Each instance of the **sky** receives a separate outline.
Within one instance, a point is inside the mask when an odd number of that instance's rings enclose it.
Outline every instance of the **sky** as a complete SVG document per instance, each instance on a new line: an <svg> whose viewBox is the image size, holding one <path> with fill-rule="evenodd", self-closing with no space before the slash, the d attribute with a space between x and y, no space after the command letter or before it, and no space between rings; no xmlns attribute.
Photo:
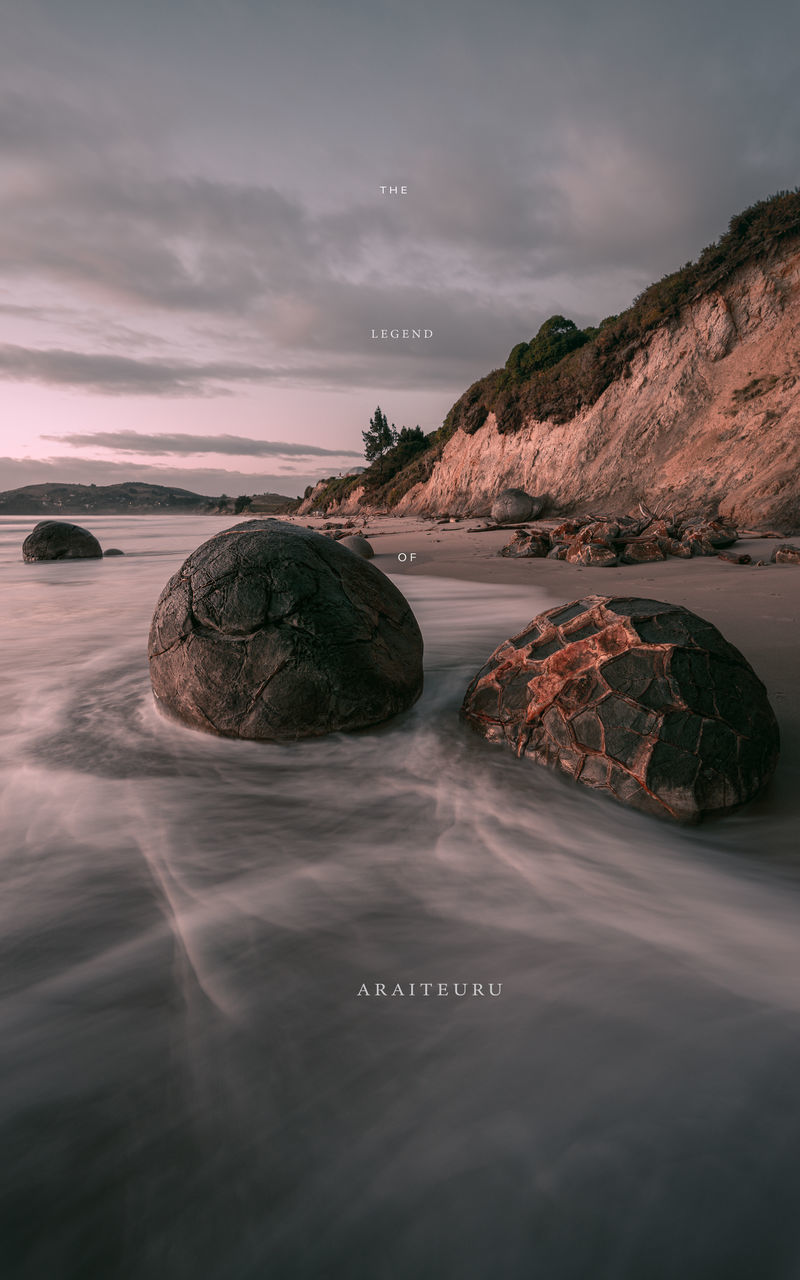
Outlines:
<svg viewBox="0 0 800 1280"><path fill-rule="evenodd" d="M0 0L0 490L45 480L109 483L130 478L179 485L204 493L300 492L316 479L363 464L362 433L378 403L394 424L436 429L457 397L556 312L587 325L625 308L648 283L698 255L749 203L800 183L799 6L792 0L670 0L493 0L136 0ZM372 330L431 329L431 338L374 339ZM381 194L380 185L408 186L406 195Z"/></svg>

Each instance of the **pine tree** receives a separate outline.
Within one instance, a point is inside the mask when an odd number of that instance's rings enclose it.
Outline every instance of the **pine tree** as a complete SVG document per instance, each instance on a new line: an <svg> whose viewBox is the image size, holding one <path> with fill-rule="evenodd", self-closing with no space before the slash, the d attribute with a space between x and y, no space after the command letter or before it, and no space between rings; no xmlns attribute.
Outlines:
<svg viewBox="0 0 800 1280"><path fill-rule="evenodd" d="M384 454L397 443L398 434L393 425L389 426L388 419L379 406L377 406L374 415L370 420L369 429L362 432L366 462L372 463L377 460L381 465Z"/></svg>

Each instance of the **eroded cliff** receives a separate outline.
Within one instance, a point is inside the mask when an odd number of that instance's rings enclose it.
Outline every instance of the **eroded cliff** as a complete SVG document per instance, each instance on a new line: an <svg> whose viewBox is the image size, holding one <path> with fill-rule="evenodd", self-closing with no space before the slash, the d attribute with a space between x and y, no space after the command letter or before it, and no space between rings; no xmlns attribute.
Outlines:
<svg viewBox="0 0 800 1280"><path fill-rule="evenodd" d="M395 507L396 513L484 514L498 490L513 485L547 496L556 510L625 508L642 499L651 504L665 500L679 507L715 508L743 523L800 525L800 240L774 254L739 270L725 285L682 309L679 318L656 328L634 355L624 375L613 382L593 405L563 423L527 418L517 433L500 433L493 412L473 435L459 428L447 442L428 479L410 489Z"/></svg>
<svg viewBox="0 0 800 1280"><path fill-rule="evenodd" d="M627 310L586 331L557 315L545 323L535 338L514 348L504 366L479 379L455 403L441 429L421 439L411 462L392 451L359 476L321 482L301 509L345 513L391 510L399 514L485 515L498 491L513 486L547 498L551 512L625 510L638 503L671 505L677 512L720 513L742 524L775 524L786 530L800 528L800 191L779 193L732 218L727 232L693 262L650 286Z"/></svg>

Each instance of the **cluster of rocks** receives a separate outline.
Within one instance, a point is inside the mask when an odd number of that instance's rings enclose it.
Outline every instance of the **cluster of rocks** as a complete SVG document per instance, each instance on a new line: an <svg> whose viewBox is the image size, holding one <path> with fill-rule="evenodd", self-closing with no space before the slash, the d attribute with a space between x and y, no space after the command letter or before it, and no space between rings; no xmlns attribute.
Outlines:
<svg viewBox="0 0 800 1280"><path fill-rule="evenodd" d="M541 613L524 630L499 646L470 684L461 710L467 721L490 741L505 744L518 756L561 770L580 782L645 812L683 822L724 814L757 796L774 772L779 752L779 730L765 688L744 657L713 625L684 608L659 601L593 595Z"/></svg>
<svg viewBox="0 0 800 1280"><path fill-rule="evenodd" d="M105 556L120 556L125 553L117 548L109 548L104 551L96 537L90 532L82 527L69 522L54 520L46 520L38 523L23 542L22 555L25 562L51 561L101 558Z"/></svg>
<svg viewBox="0 0 800 1280"><path fill-rule="evenodd" d="M648 563L665 560L670 557L717 556L721 554L736 563L750 563L750 556L729 555L726 550L738 541L737 528L721 518L678 521L648 513L641 520L628 516L579 517L568 519L555 527L518 530L498 554L513 557L547 557L587 566L610 567Z"/></svg>

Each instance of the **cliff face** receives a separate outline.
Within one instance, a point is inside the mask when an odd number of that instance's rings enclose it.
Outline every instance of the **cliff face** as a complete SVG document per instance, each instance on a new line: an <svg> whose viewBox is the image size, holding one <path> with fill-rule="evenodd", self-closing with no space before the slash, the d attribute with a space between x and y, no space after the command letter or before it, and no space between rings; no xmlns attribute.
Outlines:
<svg viewBox="0 0 800 1280"><path fill-rule="evenodd" d="M499 434L493 413L472 436L459 429L448 441L428 480L410 489L394 509L399 514L484 514L500 489L511 485L548 498L556 510L624 510L641 500L697 510L713 508L743 524L773 524L800 528L800 241L795 239L768 255L739 269L720 287L684 307L678 319L665 323L650 333L620 378L613 382L593 405L562 424L527 417L516 434ZM348 506L363 511L353 494Z"/></svg>

